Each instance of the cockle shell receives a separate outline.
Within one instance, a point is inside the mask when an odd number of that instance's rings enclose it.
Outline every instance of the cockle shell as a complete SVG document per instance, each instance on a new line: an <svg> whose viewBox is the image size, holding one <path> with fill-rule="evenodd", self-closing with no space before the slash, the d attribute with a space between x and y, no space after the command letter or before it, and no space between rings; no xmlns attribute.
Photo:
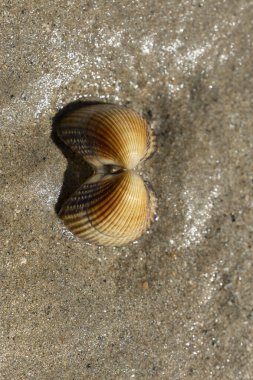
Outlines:
<svg viewBox="0 0 253 380"><path fill-rule="evenodd" d="M147 122L134 111L122 106L111 104L97 104L79 108L70 112L60 120L57 126L57 132L62 141L75 152L83 156L89 162L98 168L104 165L112 165L129 170L135 168L138 163L148 158L155 151L155 139Z"/></svg>
<svg viewBox="0 0 253 380"><path fill-rule="evenodd" d="M59 119L56 125L57 134L63 142L92 165L97 173L83 184L63 205L59 214L70 231L79 237L99 245L116 246L124 245L140 237L150 225L154 217L156 208L156 199L153 192L140 176L133 171L140 161L144 161L154 153L156 146L155 138L147 122L134 111L118 105L100 103L81 107L69 112Z"/></svg>
<svg viewBox="0 0 253 380"><path fill-rule="evenodd" d="M76 235L90 242L110 246L119 246L124 245L140 237L145 230L149 227L154 215L156 207L156 200L153 192L149 189L140 176L133 171L122 171L122 172L106 175L101 180L93 182L92 180L85 183L69 198L63 206L60 212L60 216L63 220L66 226Z"/></svg>

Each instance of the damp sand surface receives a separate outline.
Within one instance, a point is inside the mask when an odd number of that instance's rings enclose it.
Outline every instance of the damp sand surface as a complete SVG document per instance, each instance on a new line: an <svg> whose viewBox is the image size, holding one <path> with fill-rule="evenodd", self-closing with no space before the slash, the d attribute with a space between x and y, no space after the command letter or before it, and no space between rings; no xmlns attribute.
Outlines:
<svg viewBox="0 0 253 380"><path fill-rule="evenodd" d="M209 0L77 1L3 1L1 2L0 59L1 70L0 83L0 245L1 249L0 282L1 309L0 372L1 379L160 379L186 379L253 380L253 246L253 166L252 162L253 142L253 65L253 2L248 0ZM152 184L158 199L158 216L150 231L137 242L122 248L105 248L87 244L71 235L58 218L55 211L69 163L51 137L52 119L64 105L79 99L113 102L129 106L147 118L157 136L159 149L155 156L138 169Z"/></svg>

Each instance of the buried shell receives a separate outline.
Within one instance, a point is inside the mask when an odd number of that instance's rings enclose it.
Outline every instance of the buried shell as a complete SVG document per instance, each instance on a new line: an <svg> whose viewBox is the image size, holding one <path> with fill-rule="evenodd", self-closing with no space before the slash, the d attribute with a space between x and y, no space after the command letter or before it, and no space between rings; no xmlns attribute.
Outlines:
<svg viewBox="0 0 253 380"><path fill-rule="evenodd" d="M102 104L88 105L71 111L61 118L57 124L57 133L61 140L75 152L83 156L88 162L97 167L101 167L105 165L112 165L126 169L132 169L140 162L150 157L155 150L155 138L147 122L134 111L122 106L100 103Z"/></svg>
<svg viewBox="0 0 253 380"><path fill-rule="evenodd" d="M140 237L145 230L149 227L154 217L156 206L156 200L152 192L147 186L139 175L132 171L122 171L117 173L106 175L97 181L96 176L82 185L65 203L60 211L60 216L63 220L66 226L76 235L86 240L100 245L115 246L119 246L124 245Z"/></svg>

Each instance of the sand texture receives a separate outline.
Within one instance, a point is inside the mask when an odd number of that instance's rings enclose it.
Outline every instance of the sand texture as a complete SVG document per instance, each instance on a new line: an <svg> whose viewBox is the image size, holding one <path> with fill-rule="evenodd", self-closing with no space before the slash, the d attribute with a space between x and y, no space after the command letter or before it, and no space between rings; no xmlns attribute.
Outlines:
<svg viewBox="0 0 253 380"><path fill-rule="evenodd" d="M1 298L0 319L0 378L5 380L155 379L182 380L253 380L253 95L253 2L249 0L127 0L117 1L45 0L1 1L0 57L0 204L0 294ZM52 119L61 108L78 99L113 102L133 108L148 120L157 135L159 149L155 156L136 170L152 183L158 198L158 217L150 230L139 241L122 248L104 248L89 244L76 238L64 227L55 210L64 182L74 182L77 170L74 163L67 159L52 138Z"/></svg>

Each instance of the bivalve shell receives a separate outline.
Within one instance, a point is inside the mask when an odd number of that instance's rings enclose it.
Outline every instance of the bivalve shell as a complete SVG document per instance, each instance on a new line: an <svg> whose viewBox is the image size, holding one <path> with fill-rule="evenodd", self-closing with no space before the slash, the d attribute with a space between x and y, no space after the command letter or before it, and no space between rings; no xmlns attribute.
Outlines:
<svg viewBox="0 0 253 380"><path fill-rule="evenodd" d="M140 237L145 230L149 227L155 213L156 205L156 200L153 193L139 175L132 171L122 171L117 173L106 175L98 180L95 177L81 186L65 203L61 209L60 216L63 220L66 226L76 235L89 241L100 245L115 246L119 246L124 245Z"/></svg>
<svg viewBox="0 0 253 380"><path fill-rule="evenodd" d="M129 170L135 168L137 164L151 156L156 147L155 138L147 122L134 111L125 107L112 104L96 104L78 108L67 113L57 124L57 132L62 141L67 145L75 152L83 156L88 162L97 167L101 167L105 165L112 165Z"/></svg>

